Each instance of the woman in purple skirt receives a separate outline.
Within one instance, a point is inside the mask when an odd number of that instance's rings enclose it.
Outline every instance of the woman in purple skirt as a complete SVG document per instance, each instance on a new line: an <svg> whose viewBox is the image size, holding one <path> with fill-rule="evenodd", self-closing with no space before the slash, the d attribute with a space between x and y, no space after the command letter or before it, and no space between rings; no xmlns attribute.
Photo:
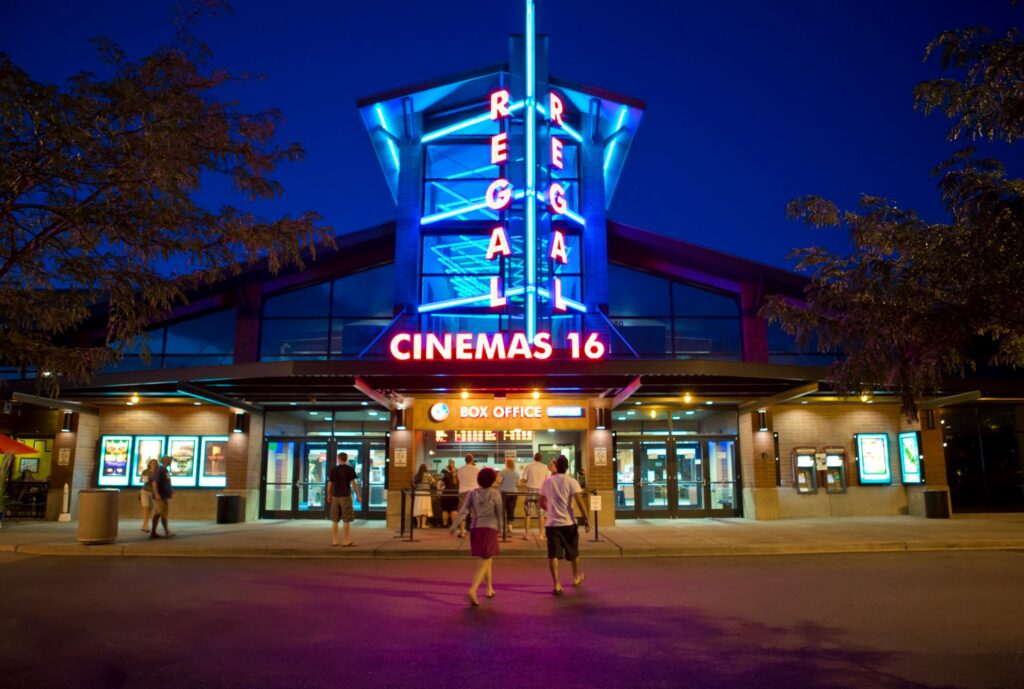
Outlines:
<svg viewBox="0 0 1024 689"><path fill-rule="evenodd" d="M481 558L481 562L474 575L467 596L471 605L475 606L479 605L476 593L480 583L486 582L486 598L493 598L495 594L492 577L493 558L499 554L498 534L503 527L504 512L500 493L492 487L496 480L497 474L492 468L483 468L477 475L478 487L469 493L463 506L450 529L450 533L454 534L462 520L471 512L470 532L471 552L472 556Z"/></svg>

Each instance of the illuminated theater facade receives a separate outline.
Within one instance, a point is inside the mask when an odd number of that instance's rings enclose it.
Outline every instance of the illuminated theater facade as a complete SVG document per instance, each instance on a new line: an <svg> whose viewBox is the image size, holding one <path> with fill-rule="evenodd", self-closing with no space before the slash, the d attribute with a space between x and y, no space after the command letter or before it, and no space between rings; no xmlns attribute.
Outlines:
<svg viewBox="0 0 1024 689"><path fill-rule="evenodd" d="M360 476L359 516L398 524L402 494L420 463L435 471L470 452L489 466L566 454L587 489L601 496L601 522L644 517L750 517L921 514L924 487L947 487L940 405L967 398L926 401L922 424L908 424L887 395L845 401L822 384L827 357L802 350L756 314L769 294L800 300L805 281L794 274L616 222L605 216L646 108L641 100L559 79L548 73L546 38L533 36L531 15L526 33L510 38L510 62L361 99L357 105L396 205L394 222L344 235L305 268L273 275L259 265L209 288L150 329L151 364L134 355L84 386L67 387L53 404L16 391L20 417L0 416L21 438L50 438L50 483L54 485L122 487L122 517L139 511L133 488L148 456L171 453L178 517L212 518L218 492L245 495L247 518L322 518L325 476L335 452L348 451ZM70 430L60 431L64 408L72 411Z"/></svg>

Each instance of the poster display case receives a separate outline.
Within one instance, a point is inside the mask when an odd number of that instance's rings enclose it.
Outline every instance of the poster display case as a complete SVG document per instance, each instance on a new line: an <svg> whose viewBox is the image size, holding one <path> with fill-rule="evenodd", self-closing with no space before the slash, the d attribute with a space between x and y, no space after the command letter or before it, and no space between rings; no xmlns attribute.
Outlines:
<svg viewBox="0 0 1024 689"><path fill-rule="evenodd" d="M129 471L130 455L133 444L133 437L122 435L103 435L100 441L98 486L125 487L129 485Z"/></svg>
<svg viewBox="0 0 1024 689"><path fill-rule="evenodd" d="M900 432L898 438L902 483L908 485L924 484L925 480L924 476L923 459L921 452L920 432L916 431Z"/></svg>
<svg viewBox="0 0 1024 689"><path fill-rule="evenodd" d="M228 436L204 436L201 440L199 487L205 487L224 488L227 483L226 478L227 450Z"/></svg>
<svg viewBox="0 0 1024 689"><path fill-rule="evenodd" d="M888 435L884 433L866 433L855 435L855 444L857 452L858 475L860 484L865 485L888 485L892 484L888 439Z"/></svg>
<svg viewBox="0 0 1024 689"><path fill-rule="evenodd" d="M147 467L150 460L160 460L164 453L166 436L135 436L132 466L131 486L143 486L142 473Z"/></svg>
<svg viewBox="0 0 1024 689"><path fill-rule="evenodd" d="M825 487L827 493L843 493L847 492L846 458L846 449L838 447L827 447L824 449L825 459Z"/></svg>
<svg viewBox="0 0 1024 689"><path fill-rule="evenodd" d="M195 436L170 436L168 440L167 453L172 459L168 469L173 487L188 487L196 485L199 438Z"/></svg>
<svg viewBox="0 0 1024 689"><path fill-rule="evenodd" d="M809 447L795 448L792 452L792 462L794 474L794 484L799 494L812 494L817 492L818 486L815 456L817 448Z"/></svg>

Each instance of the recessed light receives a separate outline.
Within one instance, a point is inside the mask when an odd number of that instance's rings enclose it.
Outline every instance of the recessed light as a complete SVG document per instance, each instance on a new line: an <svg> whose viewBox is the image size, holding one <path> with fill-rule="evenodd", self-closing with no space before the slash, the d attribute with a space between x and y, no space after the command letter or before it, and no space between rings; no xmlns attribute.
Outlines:
<svg viewBox="0 0 1024 689"><path fill-rule="evenodd" d="M809 403L807 400L804 400L800 402L802 403L800 404L805 405Z"/></svg>
<svg viewBox="0 0 1024 689"><path fill-rule="evenodd" d="M634 415L636 414L635 410L631 410L626 413L629 415Z"/></svg>
<svg viewBox="0 0 1024 689"><path fill-rule="evenodd" d="M311 416L316 416L320 413L317 411L311 411L309 412Z"/></svg>
<svg viewBox="0 0 1024 689"><path fill-rule="evenodd" d="M687 392L683 395L683 402L687 404L691 403L692 399L693 399L691 393Z"/></svg>
<svg viewBox="0 0 1024 689"><path fill-rule="evenodd" d="M378 412L374 410L369 410L368 414L371 416L377 416L378 414Z"/></svg>
<svg viewBox="0 0 1024 689"><path fill-rule="evenodd" d="M289 405L292 406L297 406L297 403L295 402L290 402Z"/></svg>
<svg viewBox="0 0 1024 689"><path fill-rule="evenodd" d="M539 399L540 397L540 392L535 390L532 394L533 399Z"/></svg>
<svg viewBox="0 0 1024 689"><path fill-rule="evenodd" d="M363 406L368 406L368 402L366 401L362 401L361 404Z"/></svg>
<svg viewBox="0 0 1024 689"><path fill-rule="evenodd" d="M633 403L637 406L643 405L642 404L642 402L638 401L636 401Z"/></svg>
<svg viewBox="0 0 1024 689"><path fill-rule="evenodd" d="M688 410L684 413L687 415L694 415L696 411L692 410Z"/></svg>
<svg viewBox="0 0 1024 689"><path fill-rule="evenodd" d="M548 430L549 433L555 433L556 431L556 429L550 428Z"/></svg>
<svg viewBox="0 0 1024 689"><path fill-rule="evenodd" d="M704 404L710 406L714 404L712 400L707 400Z"/></svg>
<svg viewBox="0 0 1024 689"><path fill-rule="evenodd" d="M201 406L201 402L199 401L195 401L194 403L193 401L194 406Z"/></svg>
<svg viewBox="0 0 1024 689"><path fill-rule="evenodd" d="M674 420L679 420L681 417L677 415L673 415L672 418Z"/></svg>

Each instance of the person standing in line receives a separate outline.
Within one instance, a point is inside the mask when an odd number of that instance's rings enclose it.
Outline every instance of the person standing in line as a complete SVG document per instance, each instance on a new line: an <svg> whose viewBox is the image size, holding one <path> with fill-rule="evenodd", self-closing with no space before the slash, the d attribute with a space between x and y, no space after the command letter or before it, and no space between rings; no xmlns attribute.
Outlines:
<svg viewBox="0 0 1024 689"><path fill-rule="evenodd" d="M157 530L158 524L162 522L166 538L171 538L175 535L169 531L168 523L169 511L169 502L173 495L173 490L168 469L172 461L172 457L164 455L161 459L154 476L149 479L153 494L153 514L150 534L150 538L158 538Z"/></svg>
<svg viewBox="0 0 1024 689"><path fill-rule="evenodd" d="M564 593L558 574L558 560L563 559L571 562L573 573L573 587L579 587L584 583L585 575L581 569L578 538L578 528L573 506L575 502L584 525L589 529L585 505L582 498L582 489L576 480L566 475L569 464L568 460L563 454L555 460L557 473L544 482L540 494L541 507L546 511L547 546L550 571L554 586L553 594L559 596Z"/></svg>
<svg viewBox="0 0 1024 689"><path fill-rule="evenodd" d="M475 463L474 456L470 453L465 456L465 464L457 470L457 475L459 487L459 505L460 513L464 506L467 496L477 485L477 477L479 470ZM458 538L464 538L463 520L458 520Z"/></svg>
<svg viewBox="0 0 1024 689"><path fill-rule="evenodd" d="M461 533L461 525L468 513L473 515L470 530L471 555L482 559L473 577L467 597L472 606L478 606L477 590L482 582L486 584L486 595L489 599L495 596L493 585L493 559L499 554L498 533L503 527L503 507L500 493L492 487L496 480L497 474L492 468L483 468L475 477L479 487L469 492L457 516L457 523L450 526L450 533L454 534L458 528Z"/></svg>
<svg viewBox="0 0 1024 689"><path fill-rule="evenodd" d="M332 522L332 546L338 546L338 522L343 520L343 539L341 545L345 547L350 547L356 545L350 538L350 524L354 520L353 495L360 492L355 470L348 463L348 454L340 451L337 456L338 464L331 469L328 476L327 493L331 500L330 511L330 518Z"/></svg>
<svg viewBox="0 0 1024 689"><path fill-rule="evenodd" d="M152 486L152 479L155 475L159 466L159 462L155 459L150 459L141 475L143 485L140 489L140 499L143 512L142 521L142 532L149 532L154 500L154 496Z"/></svg>
<svg viewBox="0 0 1024 689"><path fill-rule="evenodd" d="M413 480L413 487L416 494L413 504L413 515L417 520L417 528L425 528L427 519L433 516L432 503L432 491L435 485L435 480L428 470L427 464L423 463L419 468Z"/></svg>
<svg viewBox="0 0 1024 689"><path fill-rule="evenodd" d="M541 487L550 474L547 467L543 462L543 456L540 452L536 452L532 462L523 469L522 479L527 494L524 501L525 527L523 539L529 539L531 517L537 519L537 534L539 538L544 539L544 527L543 516L540 511L539 493Z"/></svg>
<svg viewBox="0 0 1024 689"><path fill-rule="evenodd" d="M456 467L454 460L449 459L447 467L443 470L440 482L443 490L440 502L440 507L443 519L443 526L447 527L451 525L459 508L458 488L459 484Z"/></svg>
<svg viewBox="0 0 1024 689"><path fill-rule="evenodd" d="M508 458L505 462L505 468L499 473L499 490L502 496L505 513L505 523L511 531L517 501L517 495L519 478L514 459Z"/></svg>

